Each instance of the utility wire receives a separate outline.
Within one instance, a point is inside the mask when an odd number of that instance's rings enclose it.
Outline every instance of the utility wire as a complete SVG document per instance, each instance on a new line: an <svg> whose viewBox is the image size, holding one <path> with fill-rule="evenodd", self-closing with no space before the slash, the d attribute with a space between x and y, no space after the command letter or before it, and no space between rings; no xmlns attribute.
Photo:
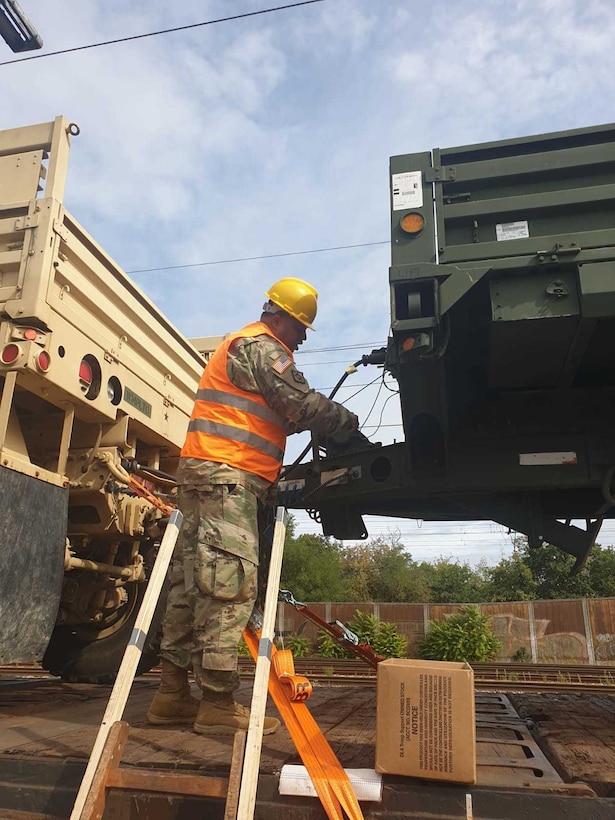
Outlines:
<svg viewBox="0 0 615 820"><path fill-rule="evenodd" d="M70 48L0 62L1 66L70 53L126 42L187 30L214 24L242 19L317 3L325 0L299 0L301 1L276 7L249 12L212 20L136 35Z"/></svg>
<svg viewBox="0 0 615 820"><path fill-rule="evenodd" d="M351 249L379 245L390 244L390 240L370 242L340 246L298 251L239 258L227 259L186 264L125 271L129 274L164 271L207 266L277 258L304 255L334 251L346 249Z"/></svg>
<svg viewBox="0 0 615 820"><path fill-rule="evenodd" d="M370 343L364 342L366 343L359 343L350 345L319 348L311 348L303 352L300 348L296 353L309 353L307 354L347 350L362 349L369 347L377 348L385 346L383 342L374 342Z"/></svg>
<svg viewBox="0 0 615 820"><path fill-rule="evenodd" d="M335 364L348 364L348 359L331 361L331 360L316 362L304 362L302 361L298 363L301 367L318 366L322 367ZM313 351L305 351L308 355Z"/></svg>

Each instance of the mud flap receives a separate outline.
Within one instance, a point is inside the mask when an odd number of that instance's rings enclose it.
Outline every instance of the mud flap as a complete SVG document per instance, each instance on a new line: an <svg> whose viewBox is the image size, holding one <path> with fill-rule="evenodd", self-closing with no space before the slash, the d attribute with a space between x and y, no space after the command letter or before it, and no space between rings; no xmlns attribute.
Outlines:
<svg viewBox="0 0 615 820"><path fill-rule="evenodd" d="M0 466L0 497L2 505L2 523L0 527L0 663L31 662L41 660L54 627L62 590L64 553L67 525L68 490L47 483Z"/></svg>

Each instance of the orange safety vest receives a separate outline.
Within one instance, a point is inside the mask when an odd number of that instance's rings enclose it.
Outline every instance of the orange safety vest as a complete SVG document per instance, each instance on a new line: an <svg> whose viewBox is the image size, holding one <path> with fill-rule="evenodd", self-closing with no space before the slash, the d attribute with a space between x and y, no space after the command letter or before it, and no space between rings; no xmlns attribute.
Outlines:
<svg viewBox="0 0 615 820"><path fill-rule="evenodd" d="M228 351L233 341L239 338L248 338L266 334L280 342L293 361L292 353L272 332L265 323L255 322L228 336L217 349L203 371L181 456L219 462L258 475L271 482L276 481L283 459L286 441L286 432L283 425L283 420L267 403L260 393L254 393L243 390L232 383L227 374Z"/></svg>

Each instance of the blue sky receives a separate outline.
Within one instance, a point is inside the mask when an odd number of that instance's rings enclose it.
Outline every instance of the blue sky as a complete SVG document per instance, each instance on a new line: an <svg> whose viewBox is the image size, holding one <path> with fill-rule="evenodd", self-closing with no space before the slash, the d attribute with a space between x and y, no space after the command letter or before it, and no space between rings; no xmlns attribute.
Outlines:
<svg viewBox="0 0 615 820"><path fill-rule="evenodd" d="M615 122L615 4L610 0L490 0L460 3L455 0L327 0L307 6L74 53L2 66L0 129L50 120L60 113L81 127L81 135L74 139L65 205L126 272L183 265L195 266L132 274L135 281L189 338L230 332L257 316L267 286L285 274L306 278L321 292L317 329L297 359L313 387L329 392L349 362L385 342L389 323L388 164L390 155ZM283 5L265 0L131 0L20 0L44 41L43 53ZM414 521L369 520L370 535L400 535L415 559L449 555L462 560L495 562L511 551L510 539L491 523L417 525ZM386 444L401 436L397 400L373 386L347 402L365 423L365 433ZM380 242L359 248L212 265L200 263ZM343 401L378 374L362 367L339 396ZM0 42L0 62L18 57ZM290 457L305 445L302 439L289 445ZM312 530L311 522L300 518L299 531Z"/></svg>

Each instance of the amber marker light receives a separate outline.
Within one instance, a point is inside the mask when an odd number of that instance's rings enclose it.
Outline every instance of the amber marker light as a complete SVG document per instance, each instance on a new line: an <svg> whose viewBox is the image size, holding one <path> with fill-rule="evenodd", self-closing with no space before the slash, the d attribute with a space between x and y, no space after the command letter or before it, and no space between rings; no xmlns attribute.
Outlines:
<svg viewBox="0 0 615 820"><path fill-rule="evenodd" d="M403 351L406 352L412 349L416 342L416 337L407 337L403 342L401 346Z"/></svg>
<svg viewBox="0 0 615 820"><path fill-rule="evenodd" d="M406 233L411 235L419 233L425 227L425 221L423 216L417 212L410 212L402 217L400 224L401 229Z"/></svg>
<svg viewBox="0 0 615 820"><path fill-rule="evenodd" d="M23 337L27 340L33 341L37 339L37 335L38 335L36 330L32 328L26 328L23 333Z"/></svg>

